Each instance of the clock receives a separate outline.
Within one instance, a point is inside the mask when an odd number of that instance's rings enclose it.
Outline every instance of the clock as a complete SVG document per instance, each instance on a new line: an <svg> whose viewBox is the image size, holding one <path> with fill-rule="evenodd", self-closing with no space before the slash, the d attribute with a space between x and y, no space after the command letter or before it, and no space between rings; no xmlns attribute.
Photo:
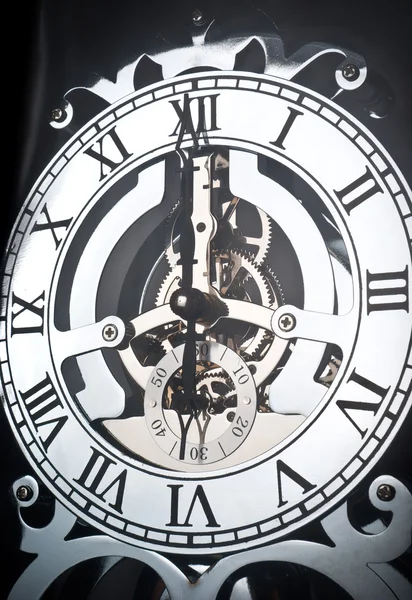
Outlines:
<svg viewBox="0 0 412 600"><path fill-rule="evenodd" d="M106 72L65 89L64 97L48 111L47 136L54 147L17 213L4 253L0 323L1 381L5 417L26 465L10 485L22 532L21 552L38 556L20 572L9 592L10 600L63 596L81 590L85 597L105 599L123 571L124 595L161 599L297 597L408 598L411 590L409 569L412 504L408 467L389 469L401 451L411 407L411 191L407 173L398 163L376 124L393 119L393 90L369 68L367 57L349 44L307 41L286 54L280 31L261 12L246 8L249 20L231 19L233 7L222 11L182 5L173 13L173 24L146 18L160 33L117 64L115 76ZM405 136L405 154L410 157L410 137Z"/></svg>

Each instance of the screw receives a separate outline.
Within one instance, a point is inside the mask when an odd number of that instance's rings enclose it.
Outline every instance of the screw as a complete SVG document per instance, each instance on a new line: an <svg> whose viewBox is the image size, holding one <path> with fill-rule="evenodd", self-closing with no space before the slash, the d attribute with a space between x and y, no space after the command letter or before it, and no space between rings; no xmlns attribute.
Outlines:
<svg viewBox="0 0 412 600"><path fill-rule="evenodd" d="M352 64L346 64L342 69L342 73L344 78L350 81L354 81L358 78L360 73L359 69L356 65Z"/></svg>
<svg viewBox="0 0 412 600"><path fill-rule="evenodd" d="M51 116L53 121L58 121L62 119L63 115L63 110L59 108L56 108L52 110Z"/></svg>
<svg viewBox="0 0 412 600"><path fill-rule="evenodd" d="M203 20L203 13L198 9L197 9L193 11L192 15L192 19L194 23L198 25L202 24Z"/></svg>
<svg viewBox="0 0 412 600"><path fill-rule="evenodd" d="M235 413L233 412L229 412L227 415L227 420L231 422L233 422L233 421L235 417Z"/></svg>
<svg viewBox="0 0 412 600"><path fill-rule="evenodd" d="M291 314L284 314L279 320L278 325L279 323L279 328L284 332L288 332L294 329L296 325L296 321L295 317Z"/></svg>
<svg viewBox="0 0 412 600"><path fill-rule="evenodd" d="M387 502L392 500L395 496L396 492L394 488L388 484L383 484L378 487L377 491L377 495L380 500Z"/></svg>
<svg viewBox="0 0 412 600"><path fill-rule="evenodd" d="M198 223L196 227L197 231L200 232L200 233L205 231L206 227L205 223L201 222L202 223Z"/></svg>
<svg viewBox="0 0 412 600"><path fill-rule="evenodd" d="M28 486L23 485L19 487L16 491L16 497L19 501L23 502L27 502L30 501L33 496L33 490Z"/></svg>
<svg viewBox="0 0 412 600"><path fill-rule="evenodd" d="M249 405L251 403L251 399L249 397L245 397L243 400L243 402L245 405Z"/></svg>
<svg viewBox="0 0 412 600"><path fill-rule="evenodd" d="M102 335L104 340L107 342L109 342L113 341L117 338L118 334L118 330L116 326L112 324L107 324L103 329Z"/></svg>
<svg viewBox="0 0 412 600"><path fill-rule="evenodd" d="M149 405L151 408L155 408L157 404L155 400L151 400L149 401Z"/></svg>

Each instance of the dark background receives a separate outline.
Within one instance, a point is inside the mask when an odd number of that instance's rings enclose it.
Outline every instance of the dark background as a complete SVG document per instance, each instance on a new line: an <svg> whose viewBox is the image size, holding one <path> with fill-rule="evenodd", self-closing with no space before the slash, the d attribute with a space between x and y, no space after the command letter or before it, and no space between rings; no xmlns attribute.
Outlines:
<svg viewBox="0 0 412 600"><path fill-rule="evenodd" d="M156 44L160 37L172 43L181 43L185 24L190 24L192 11L197 7L207 16L226 14L234 24L244 16L250 24L250 11L257 7L269 17L260 19L262 26L270 30L270 19L275 23L285 43L286 56L306 43L320 41L347 48L364 55L369 69L378 73L379 88L394 98L388 116L383 119L371 119L360 100L343 95L339 101L365 124L386 147L411 185L412 178L412 32L411 3L406 1L347 0L339 2L323 0L223 1L166 1L143 3L133 0L44 0L4 5L2 20L3 40L3 119L2 136L4 171L0 223L0 235L3 249L13 221L24 199L37 177L68 137L68 132L54 130L48 125L52 109L61 106L64 93L73 86L88 85L96 72L114 81L117 69ZM9 491L14 480L30 471L10 433L5 416L0 412L0 535L9 561L0 582L0 599L4 598L29 558L18 554L19 528L15 506ZM410 436L412 424L409 418L390 450L374 471L374 475L388 472L401 478L410 477L412 462Z"/></svg>

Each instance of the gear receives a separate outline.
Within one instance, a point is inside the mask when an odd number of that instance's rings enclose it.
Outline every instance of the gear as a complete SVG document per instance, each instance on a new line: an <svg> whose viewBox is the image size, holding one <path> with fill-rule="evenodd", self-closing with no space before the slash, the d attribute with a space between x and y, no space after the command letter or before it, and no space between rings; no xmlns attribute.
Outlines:
<svg viewBox="0 0 412 600"><path fill-rule="evenodd" d="M250 251L250 246L257 247L257 251L252 253L254 262L259 265L262 264L267 255L272 237L272 223L271 219L264 211L257 207L255 207L258 213L260 219L262 232L260 237L241 236L240 240L237 240L237 244L241 243L243 248L244 245L246 250ZM229 219L229 223L234 227L236 226L236 209Z"/></svg>
<svg viewBox="0 0 412 600"><path fill-rule="evenodd" d="M175 267L180 255L174 252L175 245L179 238L179 236L174 237L174 228L179 214L181 209L181 203L179 199L173 206L170 211L165 221L166 230L165 239L165 256L167 259L170 267Z"/></svg>
<svg viewBox="0 0 412 600"><path fill-rule="evenodd" d="M275 276L272 281L265 277L264 272L246 253L238 250L216 254L215 261L221 265L215 271L222 271L217 276L217 281L218 290L224 299L226 294L236 297L242 294L240 299L257 303L267 307L278 306L278 296L281 289ZM171 269L162 284L157 295L156 302L157 306L167 303L171 295L178 287L180 279L180 269ZM238 342L239 349L250 357L260 345L264 334L263 330L254 331L252 326ZM165 351L170 351L172 346L170 341L166 340L162 344ZM175 328L171 328L171 336L176 334ZM244 284L248 281L252 284L247 288Z"/></svg>
<svg viewBox="0 0 412 600"><path fill-rule="evenodd" d="M259 265L262 265L269 249L272 236L272 221L268 215L258 207L254 207L258 214L261 226L261 237L254 237L248 236L241 233L233 234L236 247L240 247L240 252L250 254L254 262ZM171 267L175 267L180 256L175 250L180 236L174 233L176 224L181 208L181 204L178 200L171 210L165 221L166 228L165 245L165 255ZM228 222L232 230L239 232L236 228L236 207L229 218ZM227 245L225 248L217 248L218 253L226 249ZM251 247L256 249L252 251Z"/></svg>
<svg viewBox="0 0 412 600"><path fill-rule="evenodd" d="M203 391L208 397L210 401L210 406L209 411L213 414L221 413L228 408L236 407L236 392L233 383L227 375L219 368L215 368L217 367L203 371L198 377L196 386L199 391Z"/></svg>

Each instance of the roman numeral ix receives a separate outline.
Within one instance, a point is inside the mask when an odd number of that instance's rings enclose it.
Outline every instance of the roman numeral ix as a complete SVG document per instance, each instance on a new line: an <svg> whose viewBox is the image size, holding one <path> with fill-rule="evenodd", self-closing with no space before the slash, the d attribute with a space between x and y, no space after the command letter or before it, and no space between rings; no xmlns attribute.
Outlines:
<svg viewBox="0 0 412 600"><path fill-rule="evenodd" d="M12 295L12 309L16 306L21 308L13 313L11 323L11 335L27 333L39 333L43 336L44 320L44 307L45 293L44 291L36 298L30 302L23 299L18 296L13 292Z"/></svg>

